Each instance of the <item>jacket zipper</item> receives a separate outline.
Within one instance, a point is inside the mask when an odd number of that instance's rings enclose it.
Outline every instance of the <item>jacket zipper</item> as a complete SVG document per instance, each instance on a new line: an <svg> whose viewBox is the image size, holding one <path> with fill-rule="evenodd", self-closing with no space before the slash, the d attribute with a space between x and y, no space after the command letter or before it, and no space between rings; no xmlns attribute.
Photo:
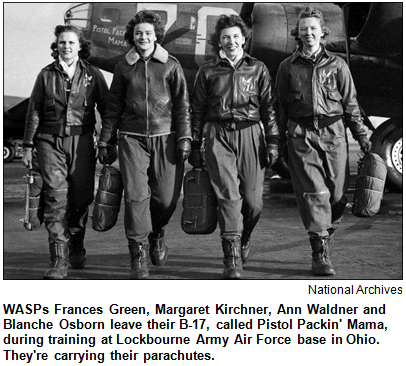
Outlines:
<svg viewBox="0 0 406 366"><path fill-rule="evenodd" d="M313 115L314 120L313 121L315 129L318 130L318 123L316 119L317 113L317 108L318 102L317 97L317 93L316 76L316 64L312 63L312 91Z"/></svg>
<svg viewBox="0 0 406 366"><path fill-rule="evenodd" d="M64 125L63 127L65 132L67 126L72 125L68 123L69 117L69 112L68 114L69 108L69 104L70 92L69 94L69 98L67 98L67 92L65 88L65 75L61 70L56 67L55 68L62 78L61 93L63 96L64 102L66 106L66 116L64 120ZM56 81L56 77L53 82L54 82L53 88L55 87Z"/></svg>
<svg viewBox="0 0 406 366"><path fill-rule="evenodd" d="M55 70L59 73L62 78L62 84L60 92L63 96L64 100L64 102L67 106L68 101L66 96L65 83L65 74L60 70L56 67L55 66ZM56 84L56 77L53 81L54 84L53 87L54 88Z"/></svg>
<svg viewBox="0 0 406 366"><path fill-rule="evenodd" d="M145 63L145 77L146 89L145 87L146 93L146 98L145 96L146 104L146 135L149 136L149 119L148 96L149 92L148 87L147 70L148 60L146 60Z"/></svg>
<svg viewBox="0 0 406 366"><path fill-rule="evenodd" d="M231 108L231 113L233 118L235 117L234 112L236 108L235 107L236 101L238 100L238 96L237 94L238 92L235 86L236 84L236 79L237 69L232 65L231 64L233 75L233 98Z"/></svg>

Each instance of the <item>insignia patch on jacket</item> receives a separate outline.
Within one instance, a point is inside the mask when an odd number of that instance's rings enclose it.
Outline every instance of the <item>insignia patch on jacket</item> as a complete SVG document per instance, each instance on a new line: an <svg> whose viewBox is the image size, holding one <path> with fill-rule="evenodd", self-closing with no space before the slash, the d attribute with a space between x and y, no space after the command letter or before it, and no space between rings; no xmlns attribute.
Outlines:
<svg viewBox="0 0 406 366"><path fill-rule="evenodd" d="M249 91L254 89L254 86L252 82L252 77L248 78L242 77L240 80L240 86L242 91Z"/></svg>
<svg viewBox="0 0 406 366"><path fill-rule="evenodd" d="M329 85L333 85L334 84L335 80L333 72L335 70L330 70L327 74L326 70L323 70L321 74L321 84L325 85L325 84Z"/></svg>
<svg viewBox="0 0 406 366"><path fill-rule="evenodd" d="M91 84L92 76L90 76L86 74L85 75L85 79L84 84L85 82L85 87L88 87L89 86L90 88Z"/></svg>

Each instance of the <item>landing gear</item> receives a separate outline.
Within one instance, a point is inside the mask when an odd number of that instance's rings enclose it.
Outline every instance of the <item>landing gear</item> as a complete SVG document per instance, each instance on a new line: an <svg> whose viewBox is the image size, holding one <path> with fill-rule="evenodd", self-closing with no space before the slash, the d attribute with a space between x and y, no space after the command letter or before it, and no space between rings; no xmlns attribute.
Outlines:
<svg viewBox="0 0 406 366"><path fill-rule="evenodd" d="M393 191L402 191L403 179L403 136L402 117L396 117L388 120L378 127L371 136L372 147L372 151L380 155L385 161L388 170L386 182L387 188Z"/></svg>
<svg viewBox="0 0 406 366"><path fill-rule="evenodd" d="M14 144L9 141L4 141L3 152L3 161L4 163L11 162L14 158L16 153L16 149Z"/></svg>

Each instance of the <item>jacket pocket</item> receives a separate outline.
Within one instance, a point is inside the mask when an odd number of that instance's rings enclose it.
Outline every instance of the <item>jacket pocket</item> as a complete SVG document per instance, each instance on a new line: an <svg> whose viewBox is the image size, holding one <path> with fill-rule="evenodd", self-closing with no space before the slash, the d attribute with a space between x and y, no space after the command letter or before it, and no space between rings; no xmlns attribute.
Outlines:
<svg viewBox="0 0 406 366"><path fill-rule="evenodd" d="M55 120L56 118L56 112L55 99L53 98L46 98L44 101L44 119L47 120Z"/></svg>
<svg viewBox="0 0 406 366"><path fill-rule="evenodd" d="M260 119L260 114L259 112L260 108L260 104L259 99L257 95L250 95L249 98L249 103L248 107L249 107L247 112L246 117L253 120Z"/></svg>
<svg viewBox="0 0 406 366"><path fill-rule="evenodd" d="M160 100L158 100L155 106L162 115L168 117L166 116L171 116L171 110L169 106L162 101ZM153 105L152 107L154 107Z"/></svg>
<svg viewBox="0 0 406 366"><path fill-rule="evenodd" d="M145 113L145 104L138 100L128 103L126 106L123 113L123 116L131 117L137 117L137 119L140 115Z"/></svg>
<svg viewBox="0 0 406 366"><path fill-rule="evenodd" d="M93 123L93 122L95 118L95 114L94 110L95 108L95 104L93 100L86 98L84 98L83 105L83 111L82 120L82 124Z"/></svg>
<svg viewBox="0 0 406 366"><path fill-rule="evenodd" d="M338 93L340 92L336 90L334 91L328 91L327 95L328 99L338 102L340 102L342 99L342 97L340 93Z"/></svg>
<svg viewBox="0 0 406 366"><path fill-rule="evenodd" d="M223 113L222 102L222 97L212 97L208 99L208 116L212 118L219 118L221 117Z"/></svg>
<svg viewBox="0 0 406 366"><path fill-rule="evenodd" d="M260 107L260 105L259 100L257 95L252 95L248 98L250 99L250 104L258 108Z"/></svg>

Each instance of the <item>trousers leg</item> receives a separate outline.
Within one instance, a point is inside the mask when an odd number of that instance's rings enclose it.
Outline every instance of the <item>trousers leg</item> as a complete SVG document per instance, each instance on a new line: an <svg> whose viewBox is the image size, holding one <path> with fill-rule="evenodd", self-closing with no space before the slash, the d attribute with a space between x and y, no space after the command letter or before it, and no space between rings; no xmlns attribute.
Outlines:
<svg viewBox="0 0 406 366"><path fill-rule="evenodd" d="M242 207L243 223L243 231L247 237L254 229L259 220L263 205L263 191L265 175L266 157L264 135L259 124L250 127L241 131L242 143L238 151L237 161L240 183L239 187L241 196L243 199Z"/></svg>
<svg viewBox="0 0 406 366"><path fill-rule="evenodd" d="M93 202L95 182L94 179L96 162L93 136L92 132L84 135L72 136L69 143L66 147L67 151L70 151L69 160L69 170L68 177L69 187L68 194L69 206L67 215L70 235L73 242L79 245L83 242L85 234L88 217L88 206Z"/></svg>
<svg viewBox="0 0 406 366"><path fill-rule="evenodd" d="M240 237L243 229L243 217L241 212L243 201L240 191L240 182L237 162L236 143L238 131L229 131L219 124L215 123L208 124L205 146L205 153L206 165L213 188L218 200L218 212L220 231L221 237Z"/></svg>
<svg viewBox="0 0 406 366"><path fill-rule="evenodd" d="M311 236L325 237L329 235L329 229L338 226L345 208L346 200L344 193L348 186L349 171L348 166L348 148L344 124L340 121L319 131L311 131L289 120L288 133L289 159L289 167L301 217L304 225Z"/></svg>
<svg viewBox="0 0 406 366"><path fill-rule="evenodd" d="M241 235L242 231L251 233L258 222L263 205L263 187L265 171L265 146L263 133L259 124L241 130L231 131L219 124L210 123L207 129L207 138L205 143L207 167L213 187L219 202L219 223L222 235Z"/></svg>
<svg viewBox="0 0 406 366"><path fill-rule="evenodd" d="M130 136L120 136L119 141L120 157L120 169L122 174L124 186L126 235L130 240L140 241L146 237L151 231L158 232L167 224L175 211L181 190L184 166L176 162L176 138L174 134L150 138L138 138Z"/></svg>
<svg viewBox="0 0 406 366"><path fill-rule="evenodd" d="M150 153L145 138L138 138L126 135L120 135L118 143L119 151L119 164L124 186L124 200L125 204L124 221L126 236L129 242L144 242L152 229L150 210L150 190L147 173L150 163Z"/></svg>
<svg viewBox="0 0 406 366"><path fill-rule="evenodd" d="M332 228L335 230L339 226L347 203L347 199L345 195L349 185L350 170L349 165L348 140L345 127L343 123L340 121L329 126L325 129L325 138L321 142L323 149L325 152L325 166L327 179L326 184L330 191L331 195L330 199L332 215ZM333 141L333 146L331 143Z"/></svg>
<svg viewBox="0 0 406 366"><path fill-rule="evenodd" d="M151 155L150 167L148 171L149 184L151 192L150 207L152 226L152 232L158 235L170 220L177 206L181 191L184 171L184 164L177 163L177 143L175 134L162 136L149 139Z"/></svg>
<svg viewBox="0 0 406 366"><path fill-rule="evenodd" d="M63 139L49 134L39 134L38 137L37 149L38 163L43 179L44 198L45 202L44 213L44 220L45 226L48 232L48 240L50 244L55 243L68 243L69 239L68 225L66 216L68 208L68 163L63 144Z"/></svg>

